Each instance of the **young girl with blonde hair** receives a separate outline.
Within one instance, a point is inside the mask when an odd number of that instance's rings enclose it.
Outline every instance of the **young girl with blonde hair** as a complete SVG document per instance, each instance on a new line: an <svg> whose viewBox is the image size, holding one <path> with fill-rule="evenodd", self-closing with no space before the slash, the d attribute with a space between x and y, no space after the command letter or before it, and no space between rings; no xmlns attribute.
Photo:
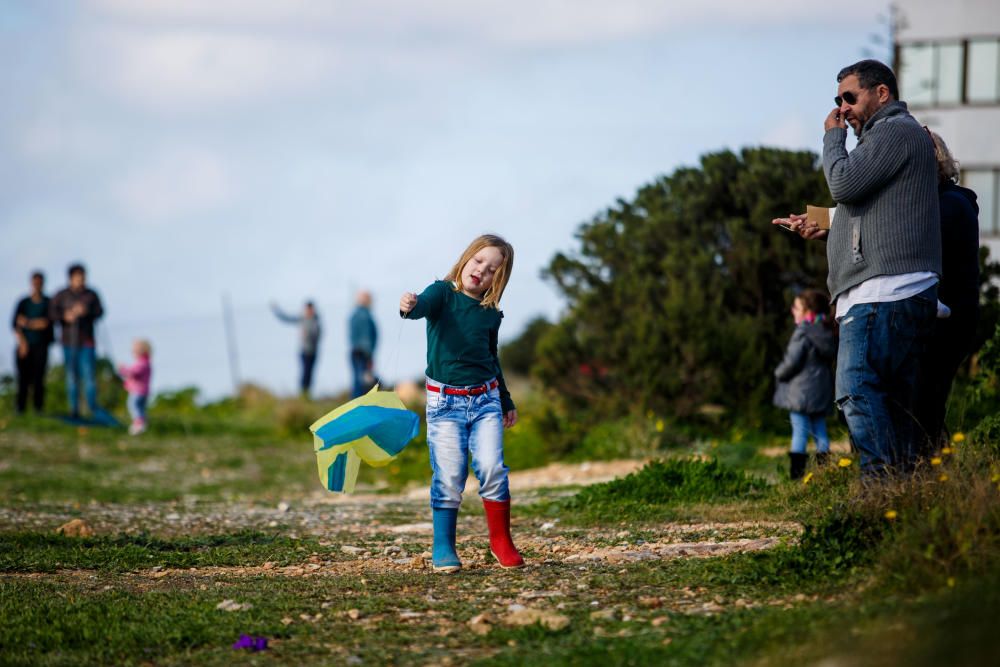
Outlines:
<svg viewBox="0 0 1000 667"><path fill-rule="evenodd" d="M132 348L134 359L134 363L130 365L121 365L118 370L128 394L128 407L132 420L129 430L130 435L138 435L146 431L147 425L147 405L150 391L151 377L151 346L148 340L138 339L133 342Z"/></svg>
<svg viewBox="0 0 1000 667"><path fill-rule="evenodd" d="M503 568L520 567L525 565L510 536L510 499L507 468L503 456L503 429L517 423L517 412L506 386L498 358L498 331L503 315L497 306L512 272L513 247L501 237L487 234L474 239L442 281L434 282L419 295L404 292L400 300L400 315L407 319L427 319L427 436L432 470L431 499L434 531L433 566L436 571L450 573L462 569L455 547L457 516L470 462L478 479L488 527L491 552Z"/></svg>

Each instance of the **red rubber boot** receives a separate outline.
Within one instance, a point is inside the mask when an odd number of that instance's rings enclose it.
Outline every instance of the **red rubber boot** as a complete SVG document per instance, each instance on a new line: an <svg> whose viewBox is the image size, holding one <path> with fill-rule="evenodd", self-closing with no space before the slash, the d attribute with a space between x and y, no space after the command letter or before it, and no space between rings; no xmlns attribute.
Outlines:
<svg viewBox="0 0 1000 667"><path fill-rule="evenodd" d="M518 568L524 566L524 561L514 545L510 533L510 500L504 501L492 501L483 499L489 534L491 552L503 568Z"/></svg>

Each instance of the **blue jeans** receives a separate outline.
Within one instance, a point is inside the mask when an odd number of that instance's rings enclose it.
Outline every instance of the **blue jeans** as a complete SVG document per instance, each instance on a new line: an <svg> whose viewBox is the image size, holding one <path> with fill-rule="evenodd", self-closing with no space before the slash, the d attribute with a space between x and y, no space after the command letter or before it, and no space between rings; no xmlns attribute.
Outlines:
<svg viewBox="0 0 1000 667"><path fill-rule="evenodd" d="M352 390L352 397L355 398L363 395L369 391L373 385L373 376L371 373L371 357L363 351L357 350L353 350L350 357L353 377Z"/></svg>
<svg viewBox="0 0 1000 667"><path fill-rule="evenodd" d="M94 347L81 347L63 346L66 386L70 413L75 416L79 416L79 385L82 380L87 406L92 414L97 414L99 410L97 403L97 391L95 375L96 369L96 353Z"/></svg>
<svg viewBox="0 0 1000 667"><path fill-rule="evenodd" d="M793 453L805 454L807 449L807 443L810 433L815 441L817 453L829 453L830 446L824 414L808 414L796 412L790 412L790 417L792 428L792 438L790 450Z"/></svg>
<svg viewBox="0 0 1000 667"><path fill-rule="evenodd" d="M480 484L480 497L494 501L509 501L508 470L503 458L503 427L499 388L481 394L465 396L446 394L427 390L427 436L432 471L431 494L431 508L456 508L460 506L471 458L472 469ZM429 380L430 384L443 388L448 386Z"/></svg>
<svg viewBox="0 0 1000 667"><path fill-rule="evenodd" d="M866 478L889 471L908 472L915 463L919 428L912 412L915 401L920 359L929 338L936 316L937 285L915 296L894 302L856 304L841 320L836 379L837 402L844 413L853 443L860 455L862 473Z"/></svg>
<svg viewBox="0 0 1000 667"><path fill-rule="evenodd" d="M309 354L303 352L300 354L301 362L301 370L300 389L303 394L309 394L313 378L313 372L317 356L315 353Z"/></svg>
<svg viewBox="0 0 1000 667"><path fill-rule="evenodd" d="M127 402L128 409L134 423L139 422L144 424L146 421L146 412L148 399L148 395L133 394L129 392Z"/></svg>

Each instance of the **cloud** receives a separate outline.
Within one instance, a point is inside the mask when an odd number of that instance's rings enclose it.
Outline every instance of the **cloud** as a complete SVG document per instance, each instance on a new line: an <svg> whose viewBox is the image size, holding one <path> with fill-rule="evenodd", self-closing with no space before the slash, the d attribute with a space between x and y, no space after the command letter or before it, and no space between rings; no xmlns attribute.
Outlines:
<svg viewBox="0 0 1000 667"><path fill-rule="evenodd" d="M351 0L214 0L208 3L201 0L95 0L92 5L102 16L137 21L197 23L203 25L281 28L304 26L320 30L334 30L345 36L362 30L368 37L425 33L445 37L463 36L473 40L543 45L579 43L662 33L698 25L783 25L803 21L845 24L874 11L869 1L852 0L826 5L789 0L774 0L768 3L748 3L741 0L704 0L698 3L671 3L658 0L482 0L473 3L466 0L370 0L362 4Z"/></svg>
<svg viewBox="0 0 1000 667"><path fill-rule="evenodd" d="M331 74L338 64L332 52L315 43L291 41L277 37L209 31L196 28L148 30L129 30L121 28L104 28L86 34L80 48L92 55L83 64L90 79L103 84L126 99L159 110L179 110L248 103L263 95L276 96L314 86Z"/></svg>
<svg viewBox="0 0 1000 667"><path fill-rule="evenodd" d="M366 71L410 72L420 70L440 75L443 68L473 62L482 57L505 58L525 49L556 49L682 33L687 30L738 26L751 29L802 23L842 25L874 9L858 0L826 6L783 0L763 4L729 0L706 0L700 3L667 3L656 0L575 0L491 1L441 0L426 3L391 0L313 2L304 0L147 0L93 0L79 47L82 62L91 64L90 77L129 100L160 111L174 112L249 103L271 96L307 91L318 86L336 86Z"/></svg>
<svg viewBox="0 0 1000 667"><path fill-rule="evenodd" d="M107 147L108 139L103 133L74 117L68 112L69 106L61 106L54 102L47 105L33 116L25 119L18 133L12 139L19 155L32 163L49 163L99 154Z"/></svg>
<svg viewBox="0 0 1000 667"><path fill-rule="evenodd" d="M177 220L179 216L194 215L218 209L235 200L234 189L229 171L224 161L215 153L199 147L172 148L148 163L126 173L110 187L112 198L130 220L150 224Z"/></svg>

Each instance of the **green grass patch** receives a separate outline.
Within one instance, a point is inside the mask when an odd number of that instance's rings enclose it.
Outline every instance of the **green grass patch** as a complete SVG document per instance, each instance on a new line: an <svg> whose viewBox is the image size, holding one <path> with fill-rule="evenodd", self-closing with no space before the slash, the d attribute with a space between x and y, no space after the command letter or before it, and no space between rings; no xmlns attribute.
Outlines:
<svg viewBox="0 0 1000 667"><path fill-rule="evenodd" d="M669 509L684 504L724 502L739 498L758 498L764 495L768 486L766 482L724 465L716 460L675 459L653 460L636 472L612 481L585 487L569 498L540 503L531 511L548 515L568 514L570 519L591 522L663 519L670 515Z"/></svg>
<svg viewBox="0 0 1000 667"><path fill-rule="evenodd" d="M113 572L129 571L157 566L180 568L215 566L254 566L269 561L282 565L303 561L303 552L325 552L330 559L337 560L341 555L321 547L314 539L297 539L251 531L232 534L163 539L144 534L86 538L68 537L56 534L22 533L0 533L0 572L51 572L63 569L90 569Z"/></svg>

